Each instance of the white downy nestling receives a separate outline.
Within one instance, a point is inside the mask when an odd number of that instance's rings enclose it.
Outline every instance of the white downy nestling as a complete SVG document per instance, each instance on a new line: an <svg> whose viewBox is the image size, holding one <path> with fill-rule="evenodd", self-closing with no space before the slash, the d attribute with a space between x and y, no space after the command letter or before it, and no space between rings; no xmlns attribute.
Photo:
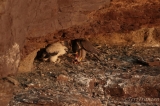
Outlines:
<svg viewBox="0 0 160 106"><path fill-rule="evenodd" d="M46 48L46 52L49 56L47 57L49 57L49 61L52 62L57 62L58 61L58 57L64 55L67 51L68 49L65 45L63 41L59 42L58 42L48 45Z"/></svg>

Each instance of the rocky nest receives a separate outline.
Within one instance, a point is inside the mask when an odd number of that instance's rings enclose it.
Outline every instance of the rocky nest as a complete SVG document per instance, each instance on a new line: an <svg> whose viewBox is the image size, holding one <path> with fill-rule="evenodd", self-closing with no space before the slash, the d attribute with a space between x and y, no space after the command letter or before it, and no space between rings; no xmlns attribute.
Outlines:
<svg viewBox="0 0 160 106"><path fill-rule="evenodd" d="M78 64L73 64L72 61L71 52L65 55L60 57L61 61L57 63L44 62L36 60L34 62L34 67L32 72L28 73L23 73L3 79L3 81L10 81L13 85L13 94L11 99L9 105L14 106L37 106L41 105L48 106L102 106L143 106L141 105L148 106L159 106L160 102L160 48L148 47L134 47L133 45L127 46L117 46L97 45L93 45L101 51L99 57L102 61L97 60L92 54L88 53L85 60Z"/></svg>

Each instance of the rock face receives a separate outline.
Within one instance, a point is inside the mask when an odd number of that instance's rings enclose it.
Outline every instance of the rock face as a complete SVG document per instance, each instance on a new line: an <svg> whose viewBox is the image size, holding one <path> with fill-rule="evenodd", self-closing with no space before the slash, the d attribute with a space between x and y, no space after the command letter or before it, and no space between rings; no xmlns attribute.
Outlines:
<svg viewBox="0 0 160 106"><path fill-rule="evenodd" d="M98 41L104 43L116 44L123 43L142 43L146 42L148 46L160 46L160 39L159 35L160 31L159 29L160 19L160 1L158 0L151 1L147 0L112 0L110 3L110 0L60 0L49 0L45 1L37 0L27 0L23 1L15 0L0 0L0 40L0 76L2 77L16 72L18 68L19 63L25 64L25 62L32 63L34 59L29 59L26 57L36 57L34 51L45 46L49 43L54 42L61 40L65 40L77 38L82 37L92 37L91 41ZM24 64L21 68L22 69L27 68ZM33 53L34 55L28 56ZM30 70L30 68L26 70ZM135 37L133 36L138 35Z"/></svg>
<svg viewBox="0 0 160 106"><path fill-rule="evenodd" d="M8 105L12 106L23 105L27 105L31 106L36 105L52 105L59 106L66 105L100 106L129 105L133 106L143 104L148 105L152 104L158 106L160 102L160 48L156 48L156 47L160 47L160 0L0 0L0 79L0 101L1 105ZM34 60L39 49L44 47L48 44L58 41L75 39L76 38L88 38L95 43L97 48L101 50L100 57L101 61L96 60L93 56L87 53L86 60L79 64L72 64L72 58L70 54L67 54L61 57L61 62L56 64ZM29 72L33 67L34 71L27 73L16 73L18 75L6 77L17 72ZM154 46L155 48L149 47L134 47L137 46ZM114 44L123 44L126 46L118 46Z"/></svg>
<svg viewBox="0 0 160 106"><path fill-rule="evenodd" d="M1 48L0 55L0 77L2 77L16 72L19 64L19 61L25 59L23 58L28 56L35 48L39 48L45 45L48 42L45 42L46 35L50 35L50 33L54 33L57 30L68 28L75 25L81 24L85 22L87 22L87 14L98 9L104 5L104 4L109 3L109 0L78 0L80 1L74 0L57 0L50 0L44 1L38 0L29 0L25 1L13 0L0 0L0 40L0 50ZM39 43L37 40L40 40L39 37L43 37L44 42ZM26 42L31 39L31 41L33 37L34 41L29 43L30 44L26 43ZM52 38L51 39L54 43L55 39Z"/></svg>

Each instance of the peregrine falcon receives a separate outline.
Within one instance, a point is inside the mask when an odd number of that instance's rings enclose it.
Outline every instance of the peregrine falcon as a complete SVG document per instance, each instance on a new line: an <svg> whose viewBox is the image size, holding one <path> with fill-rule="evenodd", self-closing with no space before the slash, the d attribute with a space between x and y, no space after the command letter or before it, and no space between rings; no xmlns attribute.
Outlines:
<svg viewBox="0 0 160 106"><path fill-rule="evenodd" d="M72 49L73 53L75 53L76 54L75 59L78 63L79 62L83 60L84 58L85 60L86 52L86 51L91 53L94 54L98 54L97 48L96 50L94 47L88 40L84 39L75 39L71 41ZM97 56L95 57L98 58L100 60Z"/></svg>
<svg viewBox="0 0 160 106"><path fill-rule="evenodd" d="M41 59L44 61L57 62L59 56L63 55L67 52L68 48L64 45L64 42L60 41L62 42L58 42L51 44L50 44L45 48L42 49L42 53L39 55L41 55Z"/></svg>

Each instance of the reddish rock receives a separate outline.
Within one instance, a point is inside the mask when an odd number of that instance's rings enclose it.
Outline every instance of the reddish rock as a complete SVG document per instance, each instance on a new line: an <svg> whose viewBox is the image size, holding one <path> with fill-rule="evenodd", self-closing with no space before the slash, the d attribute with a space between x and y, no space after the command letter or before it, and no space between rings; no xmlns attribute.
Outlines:
<svg viewBox="0 0 160 106"><path fill-rule="evenodd" d="M78 99L78 104L84 106L102 106L102 104L100 100L99 99L89 98L84 97L80 95L74 97L77 99Z"/></svg>
<svg viewBox="0 0 160 106"><path fill-rule="evenodd" d="M109 88L105 88L105 90L106 94L114 97L120 97L124 96L124 93L123 88L117 87L114 88L110 87Z"/></svg>
<svg viewBox="0 0 160 106"><path fill-rule="evenodd" d="M156 61L152 62L149 62L149 65L152 66L160 66L160 61Z"/></svg>
<svg viewBox="0 0 160 106"><path fill-rule="evenodd" d="M154 98L158 98L160 95L159 90L160 92L160 89L156 89L156 87L145 87L145 96L147 97Z"/></svg>
<svg viewBox="0 0 160 106"><path fill-rule="evenodd" d="M126 96L129 95L127 96L134 97L143 97L154 98L158 98L160 94L159 93L159 88L157 84L159 84L159 79L160 79L159 75L155 76L143 76L142 78L142 76L138 78L137 79L133 78L132 79L128 81L128 83L123 89Z"/></svg>
<svg viewBox="0 0 160 106"><path fill-rule="evenodd" d="M9 102L13 96L14 88L12 84L7 82L7 81L0 80L0 102L2 106L7 106Z"/></svg>
<svg viewBox="0 0 160 106"><path fill-rule="evenodd" d="M22 60L35 50L44 47L49 41L54 42L65 36L65 33L63 33L63 36L59 35L54 37L53 35L56 30L58 30L71 27L74 25L83 24L81 23L87 22L88 19L87 14L98 9L104 5L104 4L109 3L110 0L81 0L77 1L69 0L65 1L61 0L35 1L30 0L24 1L15 0L13 1L1 0L3 1L0 1L0 33L0 68L0 77L3 77L9 74L13 74L13 73L17 72L19 61ZM31 69L32 68L23 67L23 69L30 71ZM28 63L31 62L31 63L34 61L28 61ZM23 62L22 64L26 63ZM27 60L29 59L24 59Z"/></svg>
<svg viewBox="0 0 160 106"><path fill-rule="evenodd" d="M160 34L160 30L159 26L160 22L160 13L159 9L160 5L160 1L158 0L151 1L145 0L144 1L138 0L118 0L120 1L114 0L82 0L76 1L72 0L68 0L64 2L63 0L54 0L40 1L28 0L24 1L14 0L15 1L2 0L0 3L0 40L0 78L10 74L16 73L18 68L19 63L29 59L27 58L29 54L36 50L45 46L49 43L54 42L61 40L65 40L83 37L88 37L92 36L92 41L103 43L117 44L124 43L135 43L143 45L145 42L147 46L160 46L160 38L158 35ZM31 68L23 67L25 69L29 71L31 70ZM30 62L32 63L34 61L29 61Z"/></svg>
<svg viewBox="0 0 160 106"><path fill-rule="evenodd" d="M131 97L135 97L144 96L145 94L145 89L144 89L140 86L126 86L128 87L124 87L123 90L124 90L124 94Z"/></svg>
<svg viewBox="0 0 160 106"><path fill-rule="evenodd" d="M57 78L57 81L62 82L68 82L70 80L68 76L60 74Z"/></svg>

